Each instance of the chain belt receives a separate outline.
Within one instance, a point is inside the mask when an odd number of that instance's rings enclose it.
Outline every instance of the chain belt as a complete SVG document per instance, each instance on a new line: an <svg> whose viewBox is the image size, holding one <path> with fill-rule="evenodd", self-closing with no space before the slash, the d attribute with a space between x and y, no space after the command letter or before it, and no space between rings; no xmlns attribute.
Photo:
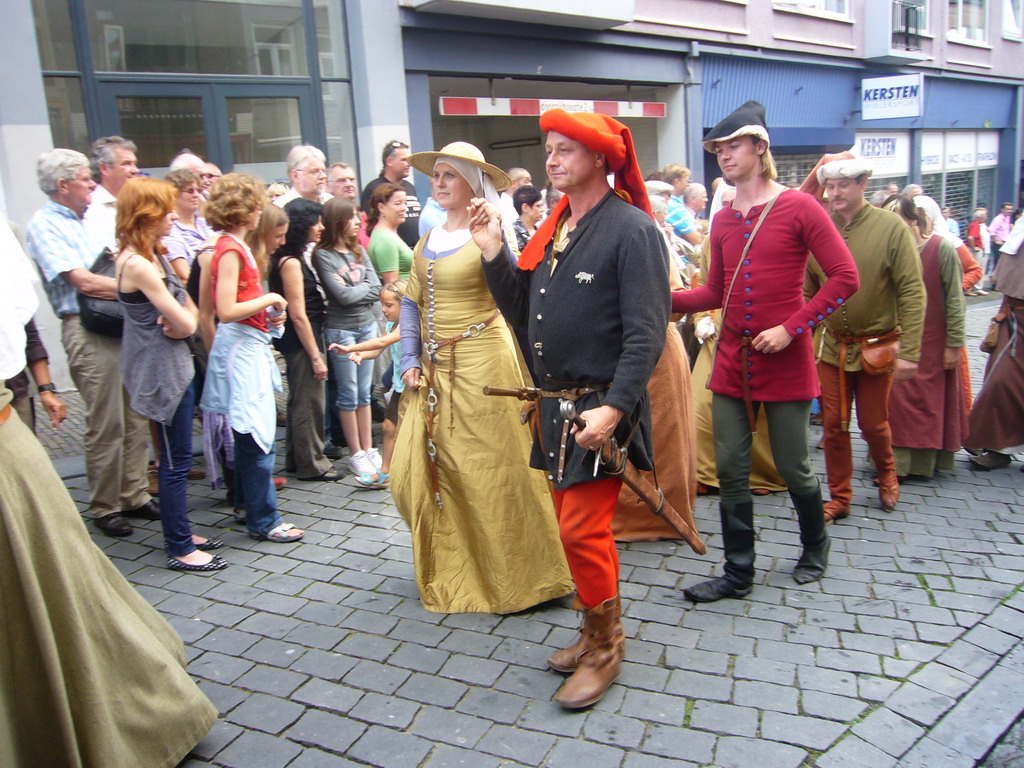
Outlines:
<svg viewBox="0 0 1024 768"><path fill-rule="evenodd" d="M438 350L450 346L451 350L448 375L449 383L449 430L454 428L453 392L455 384L456 360L455 352L457 344L464 339L476 338L501 314L496 310L488 319L479 323L469 325L464 333L437 342L433 340L432 323L430 325L430 338L424 347L428 355L425 372L427 384L427 450L435 503L439 510L443 507L440 491L440 485L437 464L437 449L435 441L435 424L436 412L439 400L435 387L436 357Z"/></svg>

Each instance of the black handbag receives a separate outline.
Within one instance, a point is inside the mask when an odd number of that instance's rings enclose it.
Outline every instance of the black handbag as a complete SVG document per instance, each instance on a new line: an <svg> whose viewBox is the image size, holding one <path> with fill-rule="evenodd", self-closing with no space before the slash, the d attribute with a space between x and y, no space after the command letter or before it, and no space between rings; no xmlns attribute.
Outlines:
<svg viewBox="0 0 1024 768"><path fill-rule="evenodd" d="M102 299L88 296L79 291L78 296L81 324L86 330L109 337L121 338L123 333L124 314L123 307L119 300ZM116 270L115 256L109 248L105 247L89 270L94 274L115 278Z"/></svg>

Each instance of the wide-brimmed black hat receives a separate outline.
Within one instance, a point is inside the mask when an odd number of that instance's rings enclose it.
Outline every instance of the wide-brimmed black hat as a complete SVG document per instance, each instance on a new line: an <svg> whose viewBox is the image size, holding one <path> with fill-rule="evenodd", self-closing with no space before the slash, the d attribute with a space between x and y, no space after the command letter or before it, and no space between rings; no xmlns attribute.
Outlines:
<svg viewBox="0 0 1024 768"><path fill-rule="evenodd" d="M743 104L722 120L706 134L703 140L703 145L706 151L714 153L714 142L727 141L740 136L748 135L763 139L770 147L770 140L766 126L766 118L765 107L757 101L751 100Z"/></svg>

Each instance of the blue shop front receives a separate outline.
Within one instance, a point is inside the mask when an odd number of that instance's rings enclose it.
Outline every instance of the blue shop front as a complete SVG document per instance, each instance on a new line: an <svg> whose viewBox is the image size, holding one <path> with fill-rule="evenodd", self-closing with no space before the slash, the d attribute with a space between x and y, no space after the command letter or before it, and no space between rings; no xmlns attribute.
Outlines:
<svg viewBox="0 0 1024 768"><path fill-rule="evenodd" d="M768 125L782 184L799 185L824 153L850 150L871 160L875 170L869 189L879 189L892 181L901 187L910 182L921 184L927 194L954 210L961 220L968 220L974 206L998 207L1002 201L1017 201L1021 173L1017 163L1020 141L1016 85L977 78L966 78L919 71L758 59L737 55L702 55L703 124L708 129L748 99L756 99L766 106ZM712 156L705 154L705 177L720 176Z"/></svg>

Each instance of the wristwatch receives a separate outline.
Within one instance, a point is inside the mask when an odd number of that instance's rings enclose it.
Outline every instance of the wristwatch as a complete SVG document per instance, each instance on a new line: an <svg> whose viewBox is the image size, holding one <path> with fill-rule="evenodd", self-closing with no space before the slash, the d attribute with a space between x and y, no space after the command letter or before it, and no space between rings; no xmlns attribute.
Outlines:
<svg viewBox="0 0 1024 768"><path fill-rule="evenodd" d="M37 389L40 393L45 392L56 392L56 386L51 382L45 384L37 385Z"/></svg>

